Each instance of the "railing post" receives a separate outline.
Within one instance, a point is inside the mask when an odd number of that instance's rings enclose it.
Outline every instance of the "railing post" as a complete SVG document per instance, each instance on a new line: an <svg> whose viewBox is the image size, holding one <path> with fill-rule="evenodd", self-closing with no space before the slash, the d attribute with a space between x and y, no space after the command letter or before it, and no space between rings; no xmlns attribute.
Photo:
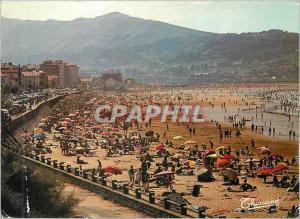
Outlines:
<svg viewBox="0 0 300 219"><path fill-rule="evenodd" d="M123 184L122 188L123 190L124 195L125 194L129 194L129 191L128 184Z"/></svg>
<svg viewBox="0 0 300 219"><path fill-rule="evenodd" d="M45 156L43 155L42 154L41 159L42 163L45 163Z"/></svg>
<svg viewBox="0 0 300 219"><path fill-rule="evenodd" d="M152 190L150 193L149 191L149 201L151 204L155 204L155 197L154 199L155 194Z"/></svg>
<svg viewBox="0 0 300 219"><path fill-rule="evenodd" d="M170 209L170 206L169 197L164 197L163 200L163 204L165 209Z"/></svg>
<svg viewBox="0 0 300 219"><path fill-rule="evenodd" d="M97 180L95 176L95 173L93 172L91 176L92 181L94 182L98 181Z"/></svg>
<svg viewBox="0 0 300 219"><path fill-rule="evenodd" d="M137 199L141 199L141 193L139 188L136 188L135 190L135 194Z"/></svg>
<svg viewBox="0 0 300 219"><path fill-rule="evenodd" d="M201 207L199 207L198 210L198 218L205 218L205 215L203 213L205 212L205 208Z"/></svg>
<svg viewBox="0 0 300 219"><path fill-rule="evenodd" d="M116 184L117 180L112 180L112 188L113 190L117 190L117 185Z"/></svg>
<svg viewBox="0 0 300 219"><path fill-rule="evenodd" d="M187 211L186 206L188 204L184 203L181 203L180 206L180 213L183 215L187 215Z"/></svg>
<svg viewBox="0 0 300 219"><path fill-rule="evenodd" d="M67 172L70 173L71 173L71 165L67 165Z"/></svg>
<svg viewBox="0 0 300 219"><path fill-rule="evenodd" d="M104 176L102 176L101 179L101 183L104 187L105 185L106 187L107 183Z"/></svg>
<svg viewBox="0 0 300 219"><path fill-rule="evenodd" d="M53 165L56 169L58 167L57 162L57 160L53 160Z"/></svg>
<svg viewBox="0 0 300 219"><path fill-rule="evenodd" d="M47 158L47 164L50 165L51 165L51 158Z"/></svg>
<svg viewBox="0 0 300 219"><path fill-rule="evenodd" d="M77 167L75 168L74 169L75 175L78 176L79 176L79 168Z"/></svg>
<svg viewBox="0 0 300 219"><path fill-rule="evenodd" d="M87 179L87 175L85 171L83 169L82 173L82 177L85 179Z"/></svg>
<svg viewBox="0 0 300 219"><path fill-rule="evenodd" d="M60 169L63 170L64 170L64 162L60 162Z"/></svg>

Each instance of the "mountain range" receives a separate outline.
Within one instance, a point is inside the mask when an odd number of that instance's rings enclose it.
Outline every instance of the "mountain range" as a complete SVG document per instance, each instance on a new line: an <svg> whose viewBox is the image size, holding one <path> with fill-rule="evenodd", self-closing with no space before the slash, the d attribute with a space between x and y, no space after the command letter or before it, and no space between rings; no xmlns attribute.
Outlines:
<svg viewBox="0 0 300 219"><path fill-rule="evenodd" d="M87 72L99 72L109 69L119 69L131 76L152 76L161 80L175 78L182 80L197 75L204 75L209 80L262 81L262 77L265 82L275 77L277 81L289 81L298 80L299 60L299 34L276 30L270 30L256 33L224 34L210 33L173 25L167 23L133 17L118 12L114 12L94 18L80 18L69 21L48 20L44 21L23 20L1 17L1 34L2 62L13 62L19 64L33 63L38 64L48 59L61 59L79 65L83 74Z"/></svg>

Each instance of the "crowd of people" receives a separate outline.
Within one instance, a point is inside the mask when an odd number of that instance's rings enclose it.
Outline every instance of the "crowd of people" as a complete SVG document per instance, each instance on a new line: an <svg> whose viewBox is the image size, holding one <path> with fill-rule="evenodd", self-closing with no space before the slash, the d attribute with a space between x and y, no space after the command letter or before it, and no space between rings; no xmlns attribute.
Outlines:
<svg viewBox="0 0 300 219"><path fill-rule="evenodd" d="M212 94L208 93L211 88L196 90L190 89L167 88L161 87L154 90L150 87L136 87L126 92L103 91L99 94L91 92L84 95L74 94L66 97L55 105L51 114L41 120L36 129L31 131L25 130L21 137L27 149L36 153L51 154L55 149L54 144L59 148L62 157L74 157L73 162L83 168L85 164L92 168L94 173L107 177L113 174L126 175L130 187L139 187L147 191L154 186L166 188L173 192L176 190L175 176L197 176L198 181L213 182L217 176L215 172L219 172L223 177L223 184L229 186L228 191L233 192L255 191L258 187L250 184L247 179L261 177L263 182L268 183L270 177L274 186L284 188L296 189L297 177L286 172L288 168L298 166L298 158L294 157L290 160L281 154L277 154L267 147L257 145L255 137L258 127L253 123L247 127L247 119L237 115L225 116L226 123L231 123L232 127L212 119L209 122L219 134L219 140L213 139L203 143L187 139L179 145L176 141L187 137L192 139L202 135L194 122L187 122L182 125L178 123L171 124L170 122L162 123L155 119L148 122L126 121L127 115L118 118L112 123L99 124L95 119L94 113L96 108L102 104L112 105L117 104L123 104L130 108L136 105L177 105L181 106L185 103L194 103L199 101L213 108L217 106L217 101L213 102ZM222 145L224 140L230 140L233 134L238 140L248 128L252 133L253 137L249 145L242 146ZM123 167L104 167L103 162L111 159L127 157L128 166L125 172ZM239 99L230 102L238 105L238 101L252 103L256 98L241 95ZM185 130L186 136L174 136L174 127L181 127ZM105 152L103 160L99 159L99 153ZM112 112L107 109L104 116L110 116ZM202 94L200 100L196 98L197 92ZM221 108L227 108L226 103L221 102ZM275 135L275 127L268 132ZM231 188L239 184L239 189ZM224 98L224 94L220 94L220 99ZM130 159L138 159L137 163ZM162 129L157 131L157 125ZM241 184L240 179L245 179ZM92 163L92 159L98 162Z"/></svg>

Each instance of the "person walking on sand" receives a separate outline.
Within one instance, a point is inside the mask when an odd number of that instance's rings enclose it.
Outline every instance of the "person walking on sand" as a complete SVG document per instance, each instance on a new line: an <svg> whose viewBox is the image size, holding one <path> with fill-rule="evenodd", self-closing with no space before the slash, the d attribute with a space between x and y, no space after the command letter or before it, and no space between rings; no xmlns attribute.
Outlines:
<svg viewBox="0 0 300 219"><path fill-rule="evenodd" d="M100 160L98 158L97 162L98 160L98 170L99 172L102 168L102 164Z"/></svg>
<svg viewBox="0 0 300 219"><path fill-rule="evenodd" d="M193 127L193 136L196 136L196 129L197 128Z"/></svg>
<svg viewBox="0 0 300 219"><path fill-rule="evenodd" d="M130 169L128 171L129 178L130 186L133 186L134 182L134 178L135 170L133 167L133 165L131 165Z"/></svg>
<svg viewBox="0 0 300 219"><path fill-rule="evenodd" d="M192 128L191 127L189 128L190 138L192 135Z"/></svg>
<svg viewBox="0 0 300 219"><path fill-rule="evenodd" d="M255 142L253 138L251 141L251 145L254 149L255 147Z"/></svg>

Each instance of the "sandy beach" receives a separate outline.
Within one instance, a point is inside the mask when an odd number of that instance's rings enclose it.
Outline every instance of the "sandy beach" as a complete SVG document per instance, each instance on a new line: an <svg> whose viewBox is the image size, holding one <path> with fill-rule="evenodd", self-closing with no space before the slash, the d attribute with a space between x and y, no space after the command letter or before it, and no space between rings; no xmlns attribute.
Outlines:
<svg viewBox="0 0 300 219"><path fill-rule="evenodd" d="M233 152L242 148L248 148L248 155L240 156L240 163L246 165L243 161L253 158L259 160L267 155L257 153L257 148L266 147L274 153L283 156L285 161L289 158L289 162L298 155L298 145L299 117L295 114L289 121L287 112L282 115L267 113L263 110L270 110L274 105L278 105L279 101L267 101L262 95L273 89L286 90L290 92L297 91L297 85L287 84L279 87L274 85L252 85L241 87L237 85L219 85L203 87L179 88L163 88L139 87L123 93L115 93L106 91L85 93L83 97L67 97L59 103L68 106L60 117L66 117L66 112L71 113L80 110L80 104L102 102L136 104L149 104L158 103L163 104L172 102L176 104L200 104L203 108L204 122L190 124L195 130L195 134L191 134L184 123L171 122L170 118L165 124L157 118L152 120L151 127L133 127L128 129L129 133L139 132L142 137L150 129L161 136L159 142L151 142L148 153L156 156L158 143L165 143L165 149L171 154L188 154L193 147L186 146L184 150L180 150L180 145L184 145L187 140L194 140L201 149L203 143L209 148L209 141L214 142L214 149L220 146L230 146ZM223 215L227 217L285 217L291 206L299 204L298 193L287 192L285 188L278 188L272 184L272 176L267 177L268 183L264 183L262 178L250 177L242 170L240 176L240 182L247 178L249 184L258 188L254 191L240 192L229 192L226 188L239 189L240 185L223 185L223 177L218 167L213 172L216 181L210 182L200 182L201 186L199 198L188 194L183 197L193 205L208 207L206 213L214 216ZM56 139L65 134L51 128L51 132L45 132L45 141L43 146L51 147L51 152L44 155L54 160L63 161L67 164L84 169L98 169L98 159L102 162L102 167L115 166L123 170L122 174L109 176L109 178L121 181L129 181L128 170L131 165L135 168L139 168L141 164L138 147L134 150L133 154L123 155L115 154L107 158L108 150L96 145L97 139L104 139L97 131L93 133L96 137L86 136L86 132L91 132L91 127L98 124L94 122L79 122L80 118L73 127L68 128L68 132L77 136L83 136L89 146L93 152L93 156L80 156L88 164L78 164L75 156L69 156L63 155L59 143ZM111 211L112 205L109 201L103 201L101 213L98 213L96 201L102 199L77 188L74 189L84 195L80 203L80 210L76 213L85 216L110 217L143 217L143 215L121 208L123 213ZM197 172L205 166L201 161L189 169L195 173L191 175L175 175L173 187L178 193L188 193L197 180ZM241 206L241 198L252 198L262 201L280 200L275 213L270 213L264 208L244 213L238 211ZM241 136L237 138L232 123L224 119L234 115L239 119L243 117L247 119L245 127L241 129ZM298 177L298 162L294 165L289 165L287 170L275 173L279 179L286 175ZM222 125L222 130L233 129L232 137L220 138L218 125ZM163 157L154 158L148 171L152 173L157 168L155 164L163 162ZM150 189L159 194L169 190L165 187L158 187L150 182ZM251 130L251 124L262 125L266 122L265 131L263 135L260 128L256 131ZM276 126L276 134L267 135L270 121L273 123L272 128ZM288 136L288 130L292 127L298 135L293 138ZM124 135L124 131L120 128L110 132L117 134ZM255 148L250 145L253 138L255 142ZM101 127L109 127L111 124L101 124ZM182 139L174 140L174 136L181 136ZM27 129L33 132L33 127L28 125ZM179 162L184 165L188 157ZM167 140L172 141L172 145L166 144ZM22 130L17 135L22 136ZM245 112L249 108L253 110ZM280 122L276 122L278 117Z"/></svg>

